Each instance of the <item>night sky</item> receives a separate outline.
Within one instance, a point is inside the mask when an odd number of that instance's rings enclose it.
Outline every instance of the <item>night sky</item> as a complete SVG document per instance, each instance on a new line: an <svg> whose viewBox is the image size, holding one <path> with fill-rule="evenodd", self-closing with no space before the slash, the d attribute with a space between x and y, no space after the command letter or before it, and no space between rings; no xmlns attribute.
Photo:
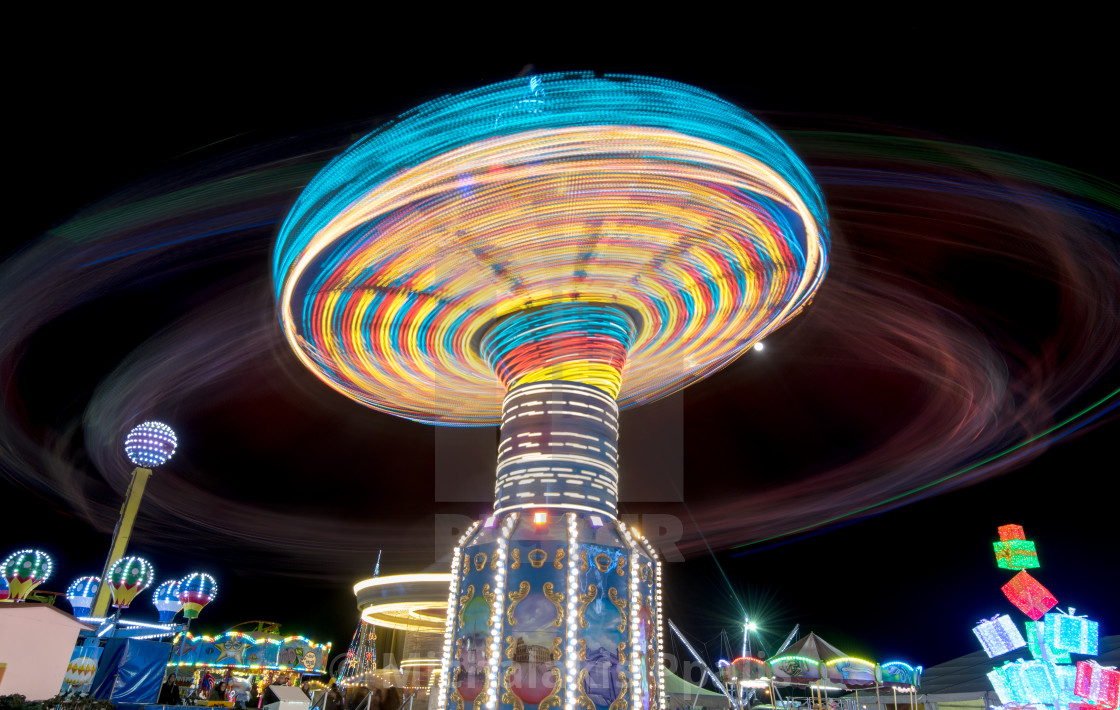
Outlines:
<svg viewBox="0 0 1120 710"><path fill-rule="evenodd" d="M51 44L52 61L28 64L9 89L7 224L0 275L0 367L5 389L0 421L0 499L7 514L0 551L40 546L57 560L51 590L100 570L130 468L120 446L129 428L146 419L164 420L179 432L181 450L152 479L129 551L152 559L159 581L203 569L219 578L220 598L204 611L196 627L211 633L248 619L270 619L344 651L357 620L351 584L370 575L379 548L383 574L437 569L438 524L487 511L495 429L444 432L365 409L323 386L289 353L274 314L269 261L278 221L319 166L380 122L425 100L522 74L577 69L662 76L703 87L754 112L790 142L820 181L833 218L832 268L812 306L754 352L680 395L622 416L623 513L681 526L676 548L687 560L666 567L668 616L717 658L719 631L728 630L737 653L744 610L759 621L763 645L772 650L796 622L856 656L932 665L978 649L971 626L997 612L1018 615L998 589L1012 574L996 568L991 549L999 524L1021 523L1040 551L1036 577L1066 605L1100 621L1102 635L1118 633L1115 462L1120 222L1116 140L1104 46L1089 35L986 28L965 32L923 23L893 29L809 33L804 55L790 54L785 35L763 40L662 28L634 33L607 20L582 38L601 49L585 53L559 43L415 42L411 29L397 38L273 35L204 30L136 39L68 35Z"/></svg>

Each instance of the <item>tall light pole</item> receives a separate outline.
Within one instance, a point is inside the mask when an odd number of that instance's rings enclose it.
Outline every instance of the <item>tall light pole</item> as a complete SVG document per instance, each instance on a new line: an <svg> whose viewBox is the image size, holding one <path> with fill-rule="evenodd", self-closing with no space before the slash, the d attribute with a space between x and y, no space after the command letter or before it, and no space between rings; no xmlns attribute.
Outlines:
<svg viewBox="0 0 1120 710"><path fill-rule="evenodd" d="M750 645L750 632L757 629L756 623L750 620L749 616L745 616L744 621L743 643L742 650L744 675L747 675L745 671L749 668L749 661L745 659L749 658L751 650ZM743 707L743 698L742 685L743 679L740 679L738 698L740 707Z"/></svg>
<svg viewBox="0 0 1120 710"><path fill-rule="evenodd" d="M101 576L102 581L90 613L92 617L105 617L112 595L107 581L110 570L116 562L124 556L134 523L147 482L152 473L151 469L165 463L173 454L177 445L177 439L171 427L159 422L147 421L131 430L125 441L125 451L131 462L136 465L114 532L110 549Z"/></svg>

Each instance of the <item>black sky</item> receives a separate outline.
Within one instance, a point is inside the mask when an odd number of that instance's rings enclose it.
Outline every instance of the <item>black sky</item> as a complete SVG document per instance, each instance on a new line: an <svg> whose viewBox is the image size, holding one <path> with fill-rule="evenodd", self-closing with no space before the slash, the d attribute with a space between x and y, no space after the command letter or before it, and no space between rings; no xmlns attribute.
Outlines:
<svg viewBox="0 0 1120 710"><path fill-rule="evenodd" d="M638 27L621 20L588 18L558 42L536 22L506 37L438 40L413 23L346 26L328 31L246 33L202 24L196 31L59 35L23 66L9 89L8 176L9 221L3 247L6 256L89 204L122 186L234 149L351 121L392 115L436 96L511 77L531 63L540 72L578 68L662 76L700 85L757 113L781 132L813 127L904 126L911 135L938 136L1051 161L1116 181L1111 61L1091 31L1072 34L1046 23L1015 31L1001 24L962 30L963 21L840 24L801 35L788 23L710 32L715 25ZM930 665L976 649L970 626L995 612L1014 613L997 589L1009 576L990 560L996 525L1018 522L1037 543L1043 567L1036 576L1062 601L1102 621L1102 634L1120 633L1115 546L1115 412L1002 477L783 542L703 555L667 567L669 615L700 641L709 642L727 628L737 644L740 603L764 625L764 641L772 647L795 622L854 654ZM433 479L397 481L393 471L431 470L431 434L425 427L363 412L291 365L268 370L290 378L255 390L259 399L230 405L201 395L184 411L183 452L216 495L252 499L287 516L296 531L304 505L351 521L382 516L400 527L402 537L429 528L432 513L472 514L486 506L433 504ZM137 299L175 293L175 301L140 308L148 317L171 318L189 309L193 284L221 285L258 261L266 274L268 251L248 251L239 257L109 295L59 318L34 339L6 384L47 450L80 420L95 386L151 333L126 326ZM289 564L281 549L272 563L248 546L241 566L236 538L225 549L214 535L192 551L135 545L153 558L162 578L217 561L223 596L202 615L200 628L216 630L249 618L276 619L289 631L331 640L343 651L356 620L350 588L333 580L262 574L259 568ZM0 538L0 552L29 543L51 550L59 566L53 589L100 566L108 540L60 497L29 491L6 471L0 494L12 518ZM726 384L721 382L683 397L685 460L719 465L704 455L707 405ZM781 334L769 353L801 362L772 376L761 359L738 366L744 383L827 382L828 368L783 352ZM889 372L864 372L867 400L852 403L852 412L905 411L913 394ZM321 447L285 447L275 438L293 430L320 444L338 436L338 447L325 462ZM357 545L349 566L337 575L356 581L372 569L374 551ZM709 498L703 469L685 470L685 503ZM405 572L433 561L404 559L387 549L387 572ZM689 507L661 503L628 512L666 512L688 519ZM875 437L854 424L848 434L874 446ZM801 455L785 441L766 456ZM67 332L80 336L67 353L58 352ZM71 453L79 470L92 467L80 449ZM109 511L117 504L109 496L96 504ZM1115 378L1095 391L1115 390ZM1031 318L1021 306L1011 317Z"/></svg>

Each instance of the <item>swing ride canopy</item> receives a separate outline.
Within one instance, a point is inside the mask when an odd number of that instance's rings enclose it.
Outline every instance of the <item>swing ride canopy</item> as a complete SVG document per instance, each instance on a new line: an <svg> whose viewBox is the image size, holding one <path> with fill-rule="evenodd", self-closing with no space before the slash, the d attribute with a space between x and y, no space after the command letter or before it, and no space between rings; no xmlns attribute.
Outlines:
<svg viewBox="0 0 1120 710"><path fill-rule="evenodd" d="M827 215L822 195L806 167L781 138L745 111L699 88L655 78L577 72L516 79L426 103L372 132L330 163L303 191L281 229L274 252L273 275L283 332L300 360L329 386L366 406L420 422L486 426L498 422L506 387L483 352L484 339L512 315L552 305L580 303L611 309L634 328L621 378L614 372L610 391L622 408L663 397L722 368L804 308L827 271ZM569 373L547 379L581 379Z"/></svg>

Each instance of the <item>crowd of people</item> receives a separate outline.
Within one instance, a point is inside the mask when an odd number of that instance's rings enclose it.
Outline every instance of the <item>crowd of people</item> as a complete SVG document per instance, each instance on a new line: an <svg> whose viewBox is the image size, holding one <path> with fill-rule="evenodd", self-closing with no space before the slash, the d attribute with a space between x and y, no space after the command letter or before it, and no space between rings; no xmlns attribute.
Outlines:
<svg viewBox="0 0 1120 710"><path fill-rule="evenodd" d="M202 674L197 685L191 687L185 698L175 672L170 673L161 687L157 703L165 705L204 704L215 699L233 703L234 707L261 708L262 700L258 691L258 684L251 678L247 680L236 676L228 669L220 679L216 677L207 669ZM394 686L370 689L364 686L357 686L344 689L337 683L333 683L323 692L313 690L310 681L304 681L299 688L312 701L311 710L399 710L403 700L399 689ZM281 679L272 685L286 685L288 681Z"/></svg>

